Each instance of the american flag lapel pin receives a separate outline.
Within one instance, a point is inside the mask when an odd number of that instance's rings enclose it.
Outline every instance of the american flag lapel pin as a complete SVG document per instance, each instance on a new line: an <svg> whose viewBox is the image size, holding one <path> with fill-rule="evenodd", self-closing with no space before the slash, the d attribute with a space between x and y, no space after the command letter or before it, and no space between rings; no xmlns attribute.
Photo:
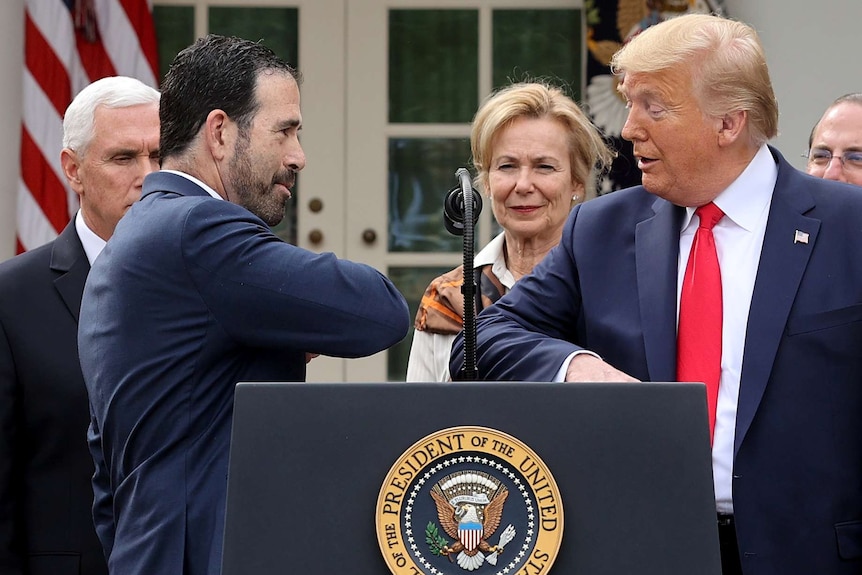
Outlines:
<svg viewBox="0 0 862 575"><path fill-rule="evenodd" d="M794 240L794 244L799 243L804 244L808 244L809 238L809 233L798 230L795 230Z"/></svg>

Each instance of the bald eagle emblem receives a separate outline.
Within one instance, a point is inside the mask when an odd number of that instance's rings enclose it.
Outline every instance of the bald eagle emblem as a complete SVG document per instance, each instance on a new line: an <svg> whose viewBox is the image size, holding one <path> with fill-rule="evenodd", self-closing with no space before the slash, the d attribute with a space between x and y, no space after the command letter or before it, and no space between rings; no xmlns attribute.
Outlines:
<svg viewBox="0 0 862 575"><path fill-rule="evenodd" d="M496 566L498 555L503 553L505 545L515 537L515 528L510 524L503 530L496 545L492 545L488 542L500 525L508 492L506 486L488 473L477 471L462 471L443 477L429 492L435 503L439 520L445 533L455 541L451 545L440 534L437 526L430 521L426 530L426 540L435 555L447 556L451 562L453 555L461 569L473 572L486 562Z"/></svg>

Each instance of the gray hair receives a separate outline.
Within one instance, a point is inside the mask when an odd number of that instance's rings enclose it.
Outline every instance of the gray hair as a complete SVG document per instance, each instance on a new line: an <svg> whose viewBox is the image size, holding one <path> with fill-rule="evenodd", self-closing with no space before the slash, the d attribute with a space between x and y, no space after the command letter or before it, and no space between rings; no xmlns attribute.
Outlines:
<svg viewBox="0 0 862 575"><path fill-rule="evenodd" d="M94 137L95 110L100 106L111 108L123 108L146 104L158 104L160 100L160 92L133 77L115 76L100 79L90 84L78 93L66 110L63 121L63 147L83 155Z"/></svg>

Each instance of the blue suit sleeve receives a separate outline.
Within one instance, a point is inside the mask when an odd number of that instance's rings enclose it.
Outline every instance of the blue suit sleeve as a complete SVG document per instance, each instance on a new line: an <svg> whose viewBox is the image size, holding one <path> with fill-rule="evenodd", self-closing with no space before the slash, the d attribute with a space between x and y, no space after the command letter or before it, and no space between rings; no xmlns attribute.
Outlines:
<svg viewBox="0 0 862 575"><path fill-rule="evenodd" d="M233 338L249 346L286 347L331 356L349 358L367 356L388 348L403 339L409 329L410 319L406 301L388 278L370 266L340 259L331 253L317 254L281 241L242 208L216 202L202 202L194 211L213 211L188 217L182 235L183 255L187 268L212 312Z"/></svg>
<svg viewBox="0 0 862 575"><path fill-rule="evenodd" d="M532 272L516 283L512 290L495 304L484 309L477 318L477 341L476 354L479 379L505 381L551 381L568 355L582 349L576 342L577 325L582 321L578 272L572 245L578 207L567 221L561 241ZM454 341L450 367L453 379L459 379L464 362L464 342L462 331Z"/></svg>

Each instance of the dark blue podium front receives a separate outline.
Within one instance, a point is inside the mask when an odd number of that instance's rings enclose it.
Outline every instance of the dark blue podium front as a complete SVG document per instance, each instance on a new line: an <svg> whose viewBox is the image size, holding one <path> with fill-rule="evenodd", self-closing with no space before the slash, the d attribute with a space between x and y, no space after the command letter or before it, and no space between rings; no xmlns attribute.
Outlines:
<svg viewBox="0 0 862 575"><path fill-rule="evenodd" d="M721 575L704 385L679 383L595 384L459 382L455 383L363 383L349 384L281 383L243 383L237 384L229 471L222 575L321 574L381 575L391 571L383 557L376 532L376 505L391 466L417 441L442 429L472 425L509 434L533 449L554 476L562 504L564 524L560 547L550 572L571 575L693 575ZM502 561L498 566L485 563L471 571L454 564L449 572L467 575L535 575L526 563L509 572Z"/></svg>

